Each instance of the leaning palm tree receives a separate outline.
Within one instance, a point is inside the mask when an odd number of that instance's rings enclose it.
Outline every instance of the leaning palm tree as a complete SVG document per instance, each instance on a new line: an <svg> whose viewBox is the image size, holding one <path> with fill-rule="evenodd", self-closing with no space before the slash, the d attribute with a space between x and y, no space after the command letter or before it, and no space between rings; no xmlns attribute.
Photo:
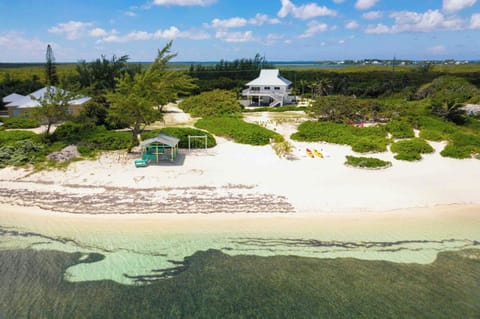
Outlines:
<svg viewBox="0 0 480 319"><path fill-rule="evenodd" d="M322 79L315 82L315 89L316 93L320 96L325 96L329 95L333 88L333 86L331 80L327 79Z"/></svg>

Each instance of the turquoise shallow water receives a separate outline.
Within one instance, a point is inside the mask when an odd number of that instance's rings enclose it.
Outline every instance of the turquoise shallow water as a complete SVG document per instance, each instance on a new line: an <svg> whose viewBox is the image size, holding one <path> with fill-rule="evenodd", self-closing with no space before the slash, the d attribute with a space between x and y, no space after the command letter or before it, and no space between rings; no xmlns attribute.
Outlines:
<svg viewBox="0 0 480 319"><path fill-rule="evenodd" d="M73 282L110 279L123 284L134 284L133 276L162 275L162 270L174 267L186 257L198 251L216 249L230 255L253 255L264 256L289 255L324 258L350 257L367 260L383 260L401 263L432 263L439 252L480 247L480 218L478 214L453 214L442 212L436 214L398 214L337 216L328 215L252 217L219 216L118 217L43 215L36 213L14 214L0 213L0 249L32 248L38 250L55 250L67 252L98 253L106 257L102 260L92 263L82 263L68 268L64 278Z"/></svg>

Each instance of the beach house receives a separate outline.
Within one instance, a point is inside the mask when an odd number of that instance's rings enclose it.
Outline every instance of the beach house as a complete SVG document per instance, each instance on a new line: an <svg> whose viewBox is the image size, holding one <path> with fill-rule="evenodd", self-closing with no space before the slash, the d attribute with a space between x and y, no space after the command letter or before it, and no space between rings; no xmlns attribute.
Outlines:
<svg viewBox="0 0 480 319"><path fill-rule="evenodd" d="M292 82L281 76L278 69L261 69L259 77L246 84L248 88L242 91L242 95L248 98L249 105L262 106L269 106L274 107L292 103L293 97L289 95L291 92L291 88Z"/></svg>
<svg viewBox="0 0 480 319"><path fill-rule="evenodd" d="M40 106L39 99L44 99L49 88L45 87L25 96L15 93L10 94L2 99L8 111L8 117L18 117L27 116L32 109ZM78 115L83 108L85 103L91 99L90 97L77 97L70 100L68 104L68 112L73 115ZM59 90L59 89L51 85L50 89L54 91Z"/></svg>

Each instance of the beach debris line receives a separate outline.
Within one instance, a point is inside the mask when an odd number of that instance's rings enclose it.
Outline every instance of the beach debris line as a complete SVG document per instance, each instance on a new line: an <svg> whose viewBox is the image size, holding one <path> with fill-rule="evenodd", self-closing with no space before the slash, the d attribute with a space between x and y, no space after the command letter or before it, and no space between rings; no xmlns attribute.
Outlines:
<svg viewBox="0 0 480 319"><path fill-rule="evenodd" d="M63 186L61 190L51 189L45 184L45 190L39 191L33 191L25 185L19 187L1 188L0 203L24 206L35 206L45 210L60 212L84 214L155 214L165 213L188 214L235 213L291 213L295 212L293 205L283 196L267 193L263 193L254 188L235 185L228 185L221 187L206 186L192 187L175 187L138 189L122 187L89 187L90 192L95 190L95 194L85 192L75 186ZM20 201L16 195L19 192L23 193Z"/></svg>

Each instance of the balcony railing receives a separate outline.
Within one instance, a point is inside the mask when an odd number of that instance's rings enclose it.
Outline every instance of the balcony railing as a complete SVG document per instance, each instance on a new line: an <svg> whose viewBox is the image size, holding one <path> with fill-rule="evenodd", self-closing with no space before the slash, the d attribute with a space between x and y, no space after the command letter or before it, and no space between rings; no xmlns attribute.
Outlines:
<svg viewBox="0 0 480 319"><path fill-rule="evenodd" d="M285 90L287 91L275 90L257 90L245 89L242 91L242 95L282 95L289 94L293 91L290 89Z"/></svg>

